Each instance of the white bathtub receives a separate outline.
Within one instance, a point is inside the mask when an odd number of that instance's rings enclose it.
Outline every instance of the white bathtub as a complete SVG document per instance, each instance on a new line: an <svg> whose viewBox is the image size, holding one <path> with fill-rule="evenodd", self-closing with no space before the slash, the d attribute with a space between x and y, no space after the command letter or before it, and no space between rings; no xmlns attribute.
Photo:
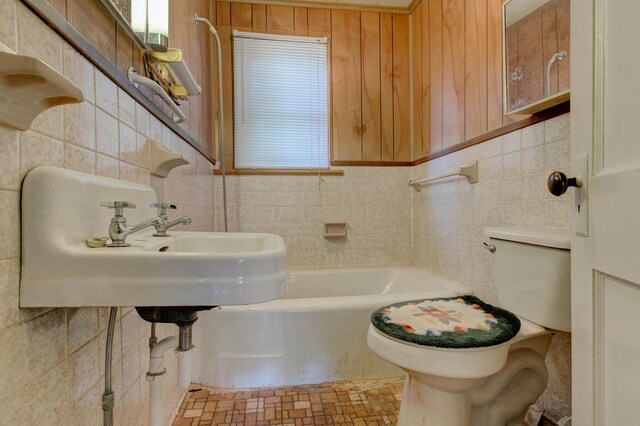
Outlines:
<svg viewBox="0 0 640 426"><path fill-rule="evenodd" d="M194 326L194 342L197 347L193 381L208 386L223 388L247 388L320 383L328 381L359 380L398 376L402 374L400 370L373 354L367 347L366 338L371 312L382 306L399 301L423 298L468 294L470 290L455 282L447 280L420 269L408 267L389 268L295 271L290 272L288 293L280 299L260 304L219 308L199 314L199 319Z"/></svg>

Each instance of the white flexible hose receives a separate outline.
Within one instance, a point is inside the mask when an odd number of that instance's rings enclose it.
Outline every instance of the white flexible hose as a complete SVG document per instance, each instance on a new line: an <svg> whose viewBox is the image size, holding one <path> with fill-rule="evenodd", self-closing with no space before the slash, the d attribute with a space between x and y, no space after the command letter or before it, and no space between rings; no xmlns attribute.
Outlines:
<svg viewBox="0 0 640 426"><path fill-rule="evenodd" d="M223 204L224 226L224 231L228 233L227 206L226 175L225 166L224 122L223 90L222 73L222 59L221 44L219 36L213 25L205 18L199 17L196 13L195 18L196 24L203 23L207 25L211 33L214 37L216 41L217 47L218 64L219 100L220 116L221 142L220 146L222 182L223 192Z"/></svg>

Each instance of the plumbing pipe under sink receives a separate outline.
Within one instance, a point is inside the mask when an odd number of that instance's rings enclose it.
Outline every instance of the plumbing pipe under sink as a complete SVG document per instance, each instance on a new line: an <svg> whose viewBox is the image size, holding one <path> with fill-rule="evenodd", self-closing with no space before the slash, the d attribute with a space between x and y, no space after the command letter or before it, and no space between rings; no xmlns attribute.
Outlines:
<svg viewBox="0 0 640 426"><path fill-rule="evenodd" d="M162 392L163 381L166 370L164 364L164 360L166 352L172 350L176 350L176 355L178 359L178 382L181 390L186 390L189 386L191 382L192 358L195 347L191 346L185 350L179 350L179 342L180 340L178 336L171 336L165 338L154 344L151 350L149 364L149 369L146 378L149 383L149 426L160 426L164 425Z"/></svg>

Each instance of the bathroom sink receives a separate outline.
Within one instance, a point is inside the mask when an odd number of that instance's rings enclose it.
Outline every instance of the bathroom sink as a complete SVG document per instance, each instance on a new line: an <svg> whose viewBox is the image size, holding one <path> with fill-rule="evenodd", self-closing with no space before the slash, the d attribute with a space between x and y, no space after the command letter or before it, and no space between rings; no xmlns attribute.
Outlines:
<svg viewBox="0 0 640 426"><path fill-rule="evenodd" d="M154 216L157 210L147 207L156 200L155 192L151 187L50 167L42 167L32 170L25 180L23 191L23 258L20 288L20 307L143 306L209 306L250 304L274 299L286 293L287 279L286 247L281 237L270 234L248 233L181 232L171 229L168 237L153 237L153 229L127 237L130 247L89 248L85 243L86 238L105 235L114 209L100 208L100 202L107 200L129 200L138 207L124 212L129 224L134 224Z"/></svg>
<svg viewBox="0 0 640 426"><path fill-rule="evenodd" d="M262 234L237 233L174 233L172 234L180 236L171 240L161 241L149 249L154 250L159 246L163 252L178 253L208 253L225 254L232 256L238 253L257 253L271 247L276 243L271 239ZM268 237L276 237L272 235Z"/></svg>

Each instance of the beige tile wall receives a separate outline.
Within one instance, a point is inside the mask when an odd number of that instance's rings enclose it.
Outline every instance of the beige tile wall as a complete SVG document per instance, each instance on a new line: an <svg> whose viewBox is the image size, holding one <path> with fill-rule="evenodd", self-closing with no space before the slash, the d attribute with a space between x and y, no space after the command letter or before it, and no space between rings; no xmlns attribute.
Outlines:
<svg viewBox="0 0 640 426"><path fill-rule="evenodd" d="M3 218L0 225L0 424L100 425L102 421L100 397L103 390L104 346L108 316L108 309L18 309L20 254L20 216L19 205L21 181L29 170L39 165L50 165L152 185L162 199L178 203L179 214L192 216L194 230L211 230L213 222L213 177L208 162L95 68L17 0L0 0L0 42L16 52L41 58L81 87L87 101L81 104L54 108L38 117L31 131L21 132L0 125L0 202ZM142 321L134 310L130 308L119 311L115 338L114 355L115 425L147 425L147 384L144 374L148 365L148 324ZM167 148L182 152L192 165L175 169L167 179L150 177L148 137L162 142ZM180 397L174 356L167 356L169 372L165 388L165 415L170 416ZM160 327L159 338L175 331L173 325Z"/></svg>
<svg viewBox="0 0 640 426"><path fill-rule="evenodd" d="M412 168L412 178L438 175L448 169L474 160L478 160L479 180L477 184L468 184L463 178L445 180L423 187L422 192L413 192L413 263L472 286L478 295L491 303L496 300L490 253L481 245L487 239L481 234L486 226L517 225L546 228L570 229L571 191L559 198L551 195L546 189L546 180L550 172L556 170L568 172L570 162L569 151L569 113L548 121L523 129ZM554 337L547 360L550 376L549 387L539 402L552 420L570 414L571 391L570 372L570 334L560 333Z"/></svg>
<svg viewBox="0 0 640 426"><path fill-rule="evenodd" d="M409 167L344 167L344 176L227 176L228 208L229 231L274 233L282 236L287 245L289 266L296 269L397 265L411 265L411 195L407 187L411 171ZM324 222L347 222L347 238L343 240L328 240L323 237ZM216 230L223 230L221 178L216 177Z"/></svg>

